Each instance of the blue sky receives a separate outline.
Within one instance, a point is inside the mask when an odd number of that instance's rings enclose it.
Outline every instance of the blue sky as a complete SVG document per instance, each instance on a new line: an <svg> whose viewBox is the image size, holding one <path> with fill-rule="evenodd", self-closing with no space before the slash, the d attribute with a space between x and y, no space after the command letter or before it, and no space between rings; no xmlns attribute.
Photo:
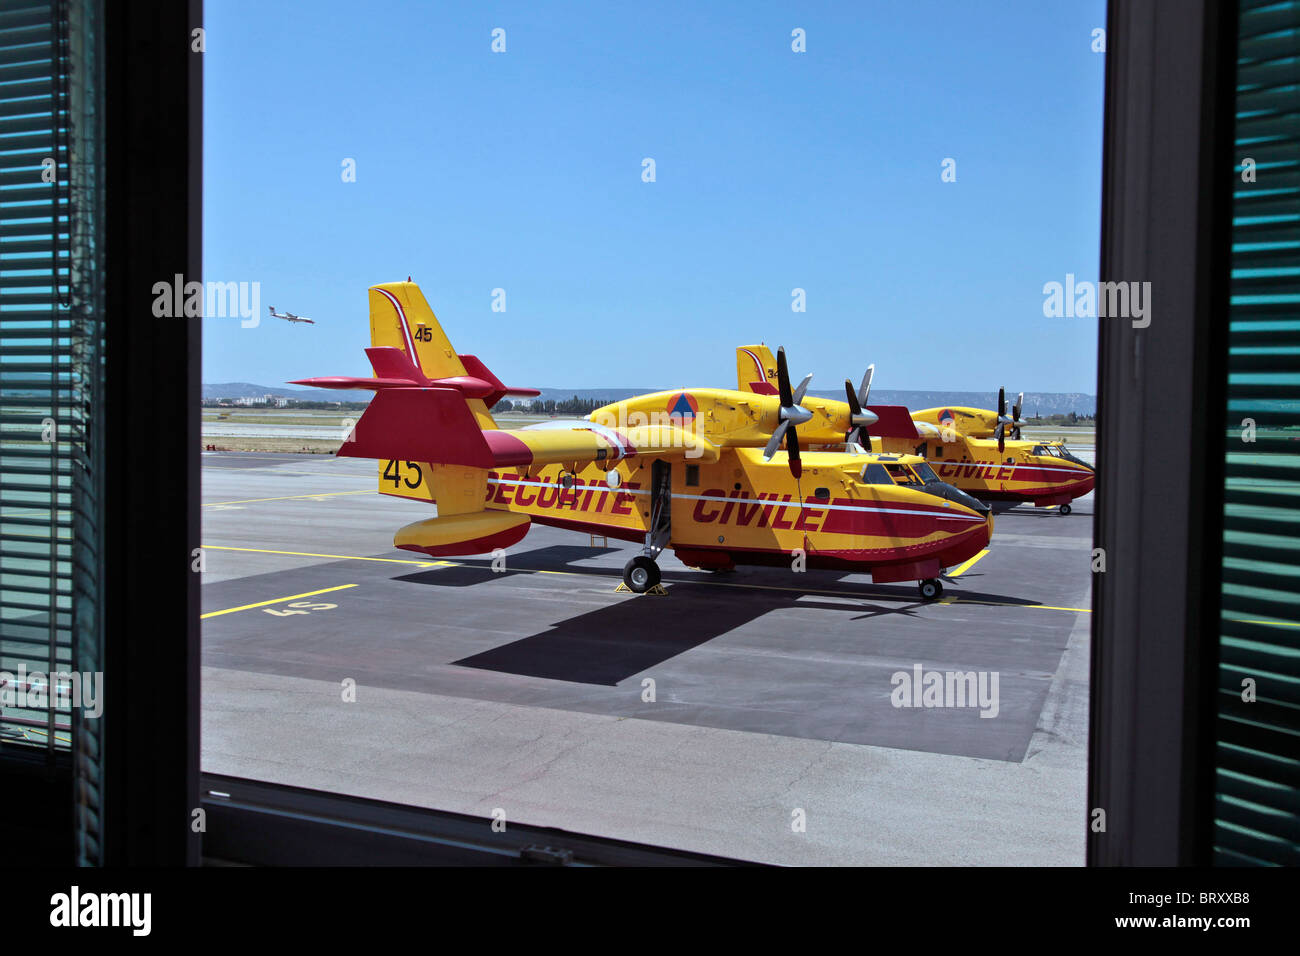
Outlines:
<svg viewBox="0 0 1300 956"><path fill-rule="evenodd" d="M1004 2L610 4L323 2L303 4L213 0L206 4L204 279L261 282L261 303L314 317L316 326L205 320L204 381L273 384L311 375L368 374L367 286L413 276L459 351L476 354L508 384L537 386L734 385L734 346L755 341L786 345L794 376L815 372L814 388L831 388L876 362L878 387L1095 392L1096 319L1044 318L1042 286L1067 274L1095 280L1098 266L1104 55L1091 51L1093 29L1104 26L1103 0ZM956 183L941 182L942 161L956 159ZM790 310L795 287L806 289L807 312ZM794 28L806 31L807 53L791 52ZM656 160L656 182L641 182L644 157ZM505 29L506 53L490 51L496 27ZM506 289L506 312L491 311L495 288ZM345 158L356 161L356 182L341 181Z"/></svg>

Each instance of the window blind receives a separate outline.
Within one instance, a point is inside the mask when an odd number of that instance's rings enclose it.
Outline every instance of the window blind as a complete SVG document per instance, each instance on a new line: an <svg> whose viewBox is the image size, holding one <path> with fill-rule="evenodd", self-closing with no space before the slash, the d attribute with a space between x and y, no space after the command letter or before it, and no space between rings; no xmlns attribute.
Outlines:
<svg viewBox="0 0 1300 956"><path fill-rule="evenodd" d="M1215 861L1221 865L1300 864L1300 145L1300 0L1240 0L1237 80L1229 332L1227 437L1218 716L1216 735Z"/></svg>

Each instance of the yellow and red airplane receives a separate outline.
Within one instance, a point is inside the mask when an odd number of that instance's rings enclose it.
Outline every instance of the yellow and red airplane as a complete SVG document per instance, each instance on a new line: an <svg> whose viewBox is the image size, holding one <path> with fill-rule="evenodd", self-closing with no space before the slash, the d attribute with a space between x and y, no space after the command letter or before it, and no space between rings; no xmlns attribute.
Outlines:
<svg viewBox="0 0 1300 956"><path fill-rule="evenodd" d="M933 408L910 413L911 427L900 421L893 421L887 435L866 425L846 432L837 441L883 452L910 453L927 459L938 478L983 501L1031 502L1038 507L1058 506L1062 516L1072 512L1071 501L1094 490L1095 469L1066 450L1064 443L1021 440L1023 393L1013 408L1013 417L1006 416L1005 390L1000 390L998 411L964 407ZM736 351L738 388L758 394L770 394L777 365L769 349L763 344L738 347ZM874 366L870 366L857 391L845 380L846 402L811 397L804 404L829 417L851 415L879 408L867 405Z"/></svg>
<svg viewBox="0 0 1300 956"><path fill-rule="evenodd" d="M597 409L588 420L552 421L517 429L499 429L488 409L502 396L539 393L505 387L476 357L456 353L417 285L409 281L376 285L369 290L372 377L311 378L293 384L376 392L338 455L377 459L381 492L437 505L437 514L398 529L394 546L435 556L478 554L508 548L522 539L532 523L638 542L643 548L624 568L624 583L639 594L660 583L657 557L667 547L691 567L720 571L740 565L769 565L869 572L875 582L918 581L923 599L942 594L941 573L979 554L989 542L994 520L987 507L937 479L917 456L802 451L799 438L813 444L843 437L846 429L906 419L905 409L884 407L885 415L813 412L802 403L810 377L792 390L781 350L773 395L700 387L651 393Z"/></svg>

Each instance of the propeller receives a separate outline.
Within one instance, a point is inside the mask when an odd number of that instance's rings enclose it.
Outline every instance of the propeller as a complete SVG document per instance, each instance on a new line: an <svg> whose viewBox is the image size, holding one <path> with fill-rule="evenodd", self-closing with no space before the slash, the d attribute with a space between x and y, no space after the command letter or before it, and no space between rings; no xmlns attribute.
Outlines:
<svg viewBox="0 0 1300 956"><path fill-rule="evenodd" d="M994 430L994 436L998 443L999 455L1005 451L1005 441L1008 425L1012 428L1011 438L1019 440L1020 434L1019 412L1020 405L1023 401L1023 393L1020 393L1020 397L1014 409L1015 418L1009 418L1006 414L1005 388L1000 386L999 390L997 423Z"/></svg>
<svg viewBox="0 0 1300 956"><path fill-rule="evenodd" d="M1024 393L1020 391L1016 402L1012 407L1012 427L1011 436L1013 440L1021 440L1021 415L1023 404Z"/></svg>
<svg viewBox="0 0 1300 956"><path fill-rule="evenodd" d="M874 364L868 366L858 391L855 393L850 380L846 379L845 384L847 403L850 408L850 428L845 438L846 443L855 443L868 450L870 449L870 437L866 427L878 421L878 416L871 412L862 410L868 400L871 384L874 374Z"/></svg>
<svg viewBox="0 0 1300 956"><path fill-rule="evenodd" d="M778 425L764 450L764 461L770 461L780 446L783 440L787 440L788 455L791 473L796 479L801 476L802 467L796 426L811 420L812 413L800 405L813 376L807 374L797 388L792 391L784 349L780 347L777 353L779 402Z"/></svg>

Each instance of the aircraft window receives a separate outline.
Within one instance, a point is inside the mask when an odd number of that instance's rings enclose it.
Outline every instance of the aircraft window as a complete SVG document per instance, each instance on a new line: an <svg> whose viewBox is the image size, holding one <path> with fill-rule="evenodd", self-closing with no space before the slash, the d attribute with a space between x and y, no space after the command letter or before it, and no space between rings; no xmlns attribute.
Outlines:
<svg viewBox="0 0 1300 956"><path fill-rule="evenodd" d="M891 485L895 483L883 464L877 463L871 463L864 466L862 470L862 479L865 483L872 484Z"/></svg>
<svg viewBox="0 0 1300 956"><path fill-rule="evenodd" d="M685 485L691 487L699 487L699 465L687 465L686 470Z"/></svg>
<svg viewBox="0 0 1300 956"><path fill-rule="evenodd" d="M1041 456L1049 454L1045 446L1041 445L1035 445L1032 450L1032 454Z"/></svg>
<svg viewBox="0 0 1300 956"><path fill-rule="evenodd" d="M923 462L913 466L915 471L920 477L923 482L928 483L932 481L939 481L938 477L930 466Z"/></svg>
<svg viewBox="0 0 1300 956"><path fill-rule="evenodd" d="M933 453L933 457L939 458L943 457L943 449L942 445L937 444L934 449Z"/></svg>
<svg viewBox="0 0 1300 956"><path fill-rule="evenodd" d="M829 489L825 487L820 487L815 489L812 497L816 499L829 499L830 495Z"/></svg>
<svg viewBox="0 0 1300 956"><path fill-rule="evenodd" d="M898 484L920 484L922 483L907 466L899 464L886 466L890 474Z"/></svg>

